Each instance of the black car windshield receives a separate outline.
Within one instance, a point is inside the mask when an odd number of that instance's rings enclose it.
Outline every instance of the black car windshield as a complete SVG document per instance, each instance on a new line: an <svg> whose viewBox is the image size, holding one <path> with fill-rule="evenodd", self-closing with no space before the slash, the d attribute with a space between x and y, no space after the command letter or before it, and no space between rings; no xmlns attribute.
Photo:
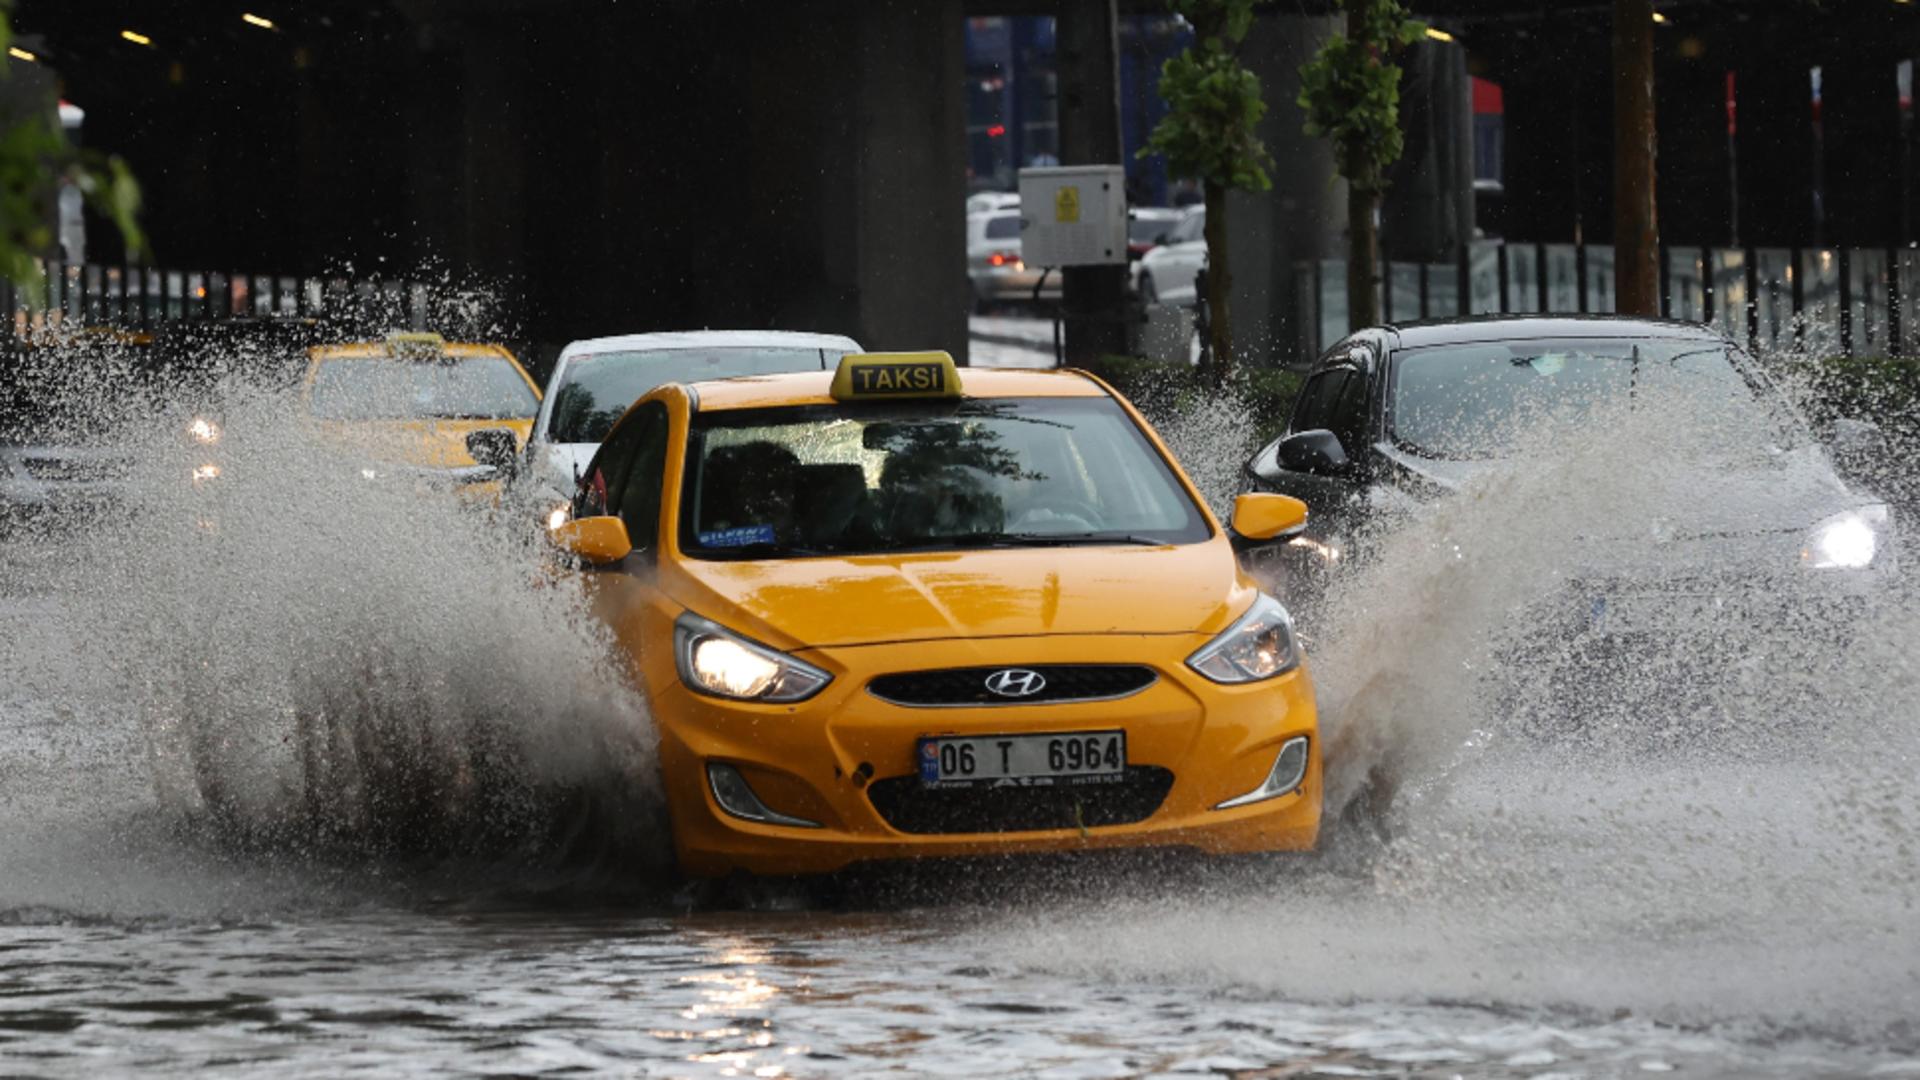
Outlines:
<svg viewBox="0 0 1920 1080"><path fill-rule="evenodd" d="M592 443L602 441L610 428L633 403L653 389L668 382L690 382L753 375L822 370L839 360L844 350L786 346L741 346L621 351L586 354L570 359L561 385L555 391L546 441L557 443Z"/></svg>
<svg viewBox="0 0 1920 1080"><path fill-rule="evenodd" d="M315 417L328 420L480 419L517 419L535 416L539 400L515 366L501 356L472 356L433 360L348 357L322 360L315 371L309 394L309 409Z"/></svg>
<svg viewBox="0 0 1920 1080"><path fill-rule="evenodd" d="M990 218L984 226L984 236L989 239L1007 239L1018 238L1021 234L1019 214L1007 214Z"/></svg>
<svg viewBox="0 0 1920 1080"><path fill-rule="evenodd" d="M1211 535L1204 515L1138 426L1109 398L1007 398L843 406L802 406L695 414L682 490L681 545L689 554L704 558L746 558L1084 544L1195 543Z"/></svg>
<svg viewBox="0 0 1920 1080"><path fill-rule="evenodd" d="M1387 413L1390 432L1397 443L1426 456L1445 459L1497 458L1512 451L1515 438L1531 424L1549 419L1556 423L1580 421L1595 408L1642 399L1643 395L1706 395L1726 413L1765 417L1755 386L1724 346L1695 340L1647 340L1606 339L1486 342L1407 349L1396 354Z"/></svg>

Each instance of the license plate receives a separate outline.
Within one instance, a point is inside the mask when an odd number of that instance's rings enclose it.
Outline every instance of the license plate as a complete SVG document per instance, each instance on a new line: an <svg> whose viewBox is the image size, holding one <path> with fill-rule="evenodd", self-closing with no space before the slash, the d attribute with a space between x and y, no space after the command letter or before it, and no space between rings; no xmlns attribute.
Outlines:
<svg viewBox="0 0 1920 1080"><path fill-rule="evenodd" d="M1127 758L1123 730L1066 733L961 737L928 737L918 740L919 775L924 784L946 787L959 787L996 783L1030 786L1116 782L1123 779Z"/></svg>

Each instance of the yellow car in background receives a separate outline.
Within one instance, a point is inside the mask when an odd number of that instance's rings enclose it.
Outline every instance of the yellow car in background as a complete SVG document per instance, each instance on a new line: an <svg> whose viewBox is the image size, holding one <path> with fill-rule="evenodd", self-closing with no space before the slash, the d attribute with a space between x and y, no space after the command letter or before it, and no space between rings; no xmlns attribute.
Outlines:
<svg viewBox="0 0 1920 1080"><path fill-rule="evenodd" d="M387 472L431 486L449 486L471 497L494 496L530 432L541 401L538 387L510 351L497 344L448 343L437 334L392 334L382 341L310 347L302 391L306 411L325 441L363 460L375 479Z"/></svg>
<svg viewBox="0 0 1920 1080"><path fill-rule="evenodd" d="M1103 383L1080 372L959 371L945 353L846 356L836 370L662 386L639 400L611 430L585 475L572 520L551 532L588 571L589 602L615 635L651 705L679 862L688 875L827 873L861 860L1132 847L1186 847L1219 854L1305 849L1315 844L1321 809L1321 764L1314 695L1287 612L1240 569L1234 545L1288 536L1305 522L1305 505L1286 496L1242 495L1229 536L1140 414Z"/></svg>

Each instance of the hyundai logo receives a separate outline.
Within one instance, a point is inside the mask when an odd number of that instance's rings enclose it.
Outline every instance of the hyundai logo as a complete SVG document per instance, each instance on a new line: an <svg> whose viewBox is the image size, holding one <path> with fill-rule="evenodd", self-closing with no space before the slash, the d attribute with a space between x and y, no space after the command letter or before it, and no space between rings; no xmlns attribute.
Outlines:
<svg viewBox="0 0 1920 1080"><path fill-rule="evenodd" d="M1038 672L1026 669L1004 669L986 677L985 686L991 692L1000 696L1012 698L1028 697L1040 692L1046 685L1046 678Z"/></svg>

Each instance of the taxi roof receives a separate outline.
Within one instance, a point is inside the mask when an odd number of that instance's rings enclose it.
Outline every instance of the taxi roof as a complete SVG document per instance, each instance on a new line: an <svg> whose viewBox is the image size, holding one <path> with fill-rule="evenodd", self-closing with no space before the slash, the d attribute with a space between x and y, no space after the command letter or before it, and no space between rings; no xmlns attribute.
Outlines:
<svg viewBox="0 0 1920 1080"><path fill-rule="evenodd" d="M806 372L737 377L689 384L701 411L712 411L796 405L837 404L830 394L835 372L831 371ZM1109 391L1085 373L1077 370L1018 370L963 368L960 374L962 398L1055 397L1105 397Z"/></svg>
<svg viewBox="0 0 1920 1080"><path fill-rule="evenodd" d="M388 341L383 340L316 346L309 348L308 355L315 360L350 358L396 359L411 361L418 361L425 354L397 355L390 351ZM502 345L491 343L466 343L448 342L440 347L441 355L453 357L475 357L492 356L512 358L512 353Z"/></svg>

